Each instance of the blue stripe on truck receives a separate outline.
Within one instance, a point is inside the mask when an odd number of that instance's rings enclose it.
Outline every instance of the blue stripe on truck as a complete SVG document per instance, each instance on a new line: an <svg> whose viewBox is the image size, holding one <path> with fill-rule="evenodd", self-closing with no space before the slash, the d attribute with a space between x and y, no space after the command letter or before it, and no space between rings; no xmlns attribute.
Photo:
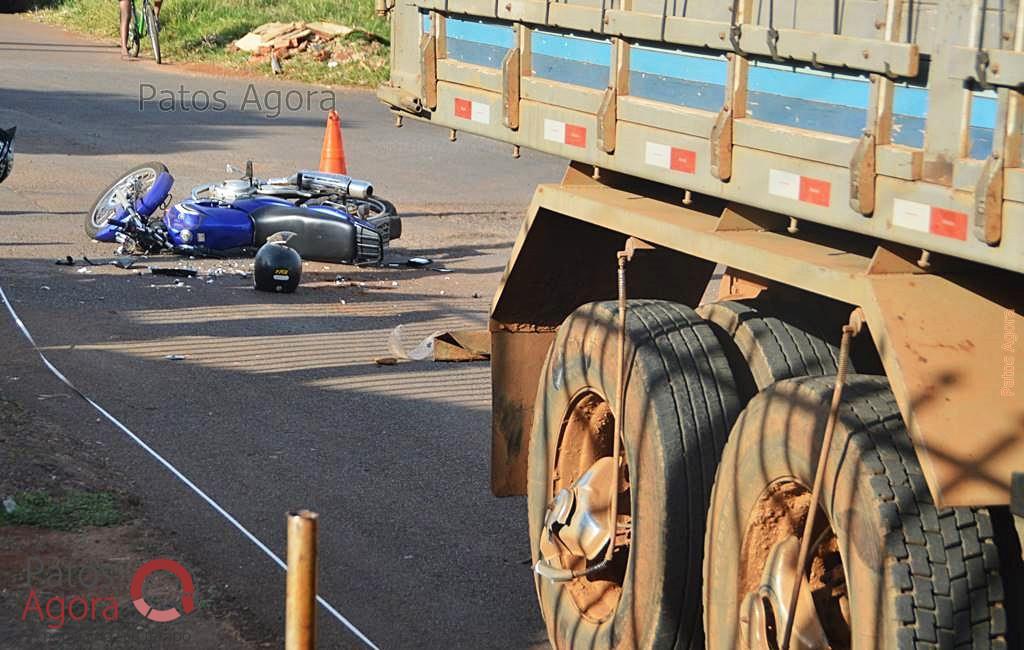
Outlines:
<svg viewBox="0 0 1024 650"><path fill-rule="evenodd" d="M610 66L612 49L610 41L594 39L565 34L535 30L531 37L531 43L532 53L576 62L602 66L606 67Z"/></svg>
<svg viewBox="0 0 1024 650"><path fill-rule="evenodd" d="M697 82L721 85L725 84L727 69L727 62L724 56L709 56L686 53L681 51L665 50L639 46L633 46L630 51L630 71Z"/></svg>
<svg viewBox="0 0 1024 650"><path fill-rule="evenodd" d="M811 113L818 113L829 105L838 107L836 117L846 124L836 126L833 132L856 134L863 125L855 126L854 111L867 111L870 85L867 77L819 71L807 66L789 66L753 60L748 72L748 89L752 98L770 95L792 100L792 104L778 104L794 116L759 115L755 105L752 112L759 118L786 124L800 123L799 115L802 102L813 102ZM641 81L642 97L710 110L720 94L716 87L724 88L727 64L723 56L635 45L630 52L631 78ZM613 49L610 40L534 29L531 40L535 75L599 89L606 85L603 72L611 66ZM446 25L450 56L465 54L467 62L493 67L500 64L499 55L516 44L512 25L448 17ZM906 121L911 128L896 137L911 146L920 146L924 139L916 122L927 116L928 91L921 87L897 85L893 101L894 119ZM973 93L970 124L973 129L993 129L996 119L997 102L994 93ZM423 12L423 30L430 31L430 14ZM663 90L658 88L658 76L669 82ZM688 97L688 89L702 93L701 97Z"/></svg>
<svg viewBox="0 0 1024 650"><path fill-rule="evenodd" d="M448 17L445 22L445 30L448 39L454 39L508 49L514 47L515 41L514 31L510 25L471 20L460 19Z"/></svg>

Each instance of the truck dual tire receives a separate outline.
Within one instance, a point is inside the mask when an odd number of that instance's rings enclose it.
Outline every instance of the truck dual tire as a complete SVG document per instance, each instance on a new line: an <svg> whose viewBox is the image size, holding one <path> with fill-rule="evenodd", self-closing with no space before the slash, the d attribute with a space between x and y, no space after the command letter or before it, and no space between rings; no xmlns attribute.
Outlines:
<svg viewBox="0 0 1024 650"><path fill-rule="evenodd" d="M782 318L756 299L740 301L723 301L705 304L696 311L711 324L730 360L736 380L744 397L748 399L761 390L780 380L796 377L836 375L838 365L838 346L809 331Z"/></svg>
<svg viewBox="0 0 1024 650"><path fill-rule="evenodd" d="M558 583L536 575L537 593L550 638L557 648L702 648L704 641L701 625L701 562L705 518L713 477L729 430L741 407L725 355L709 326L689 307L665 301L635 300L629 303L626 329L628 366L623 451L627 465L628 492L620 499L620 514L631 517L631 541L627 552L617 552L612 565L601 574ZM540 381L529 453L528 507L533 561L541 560L539 545L547 508L555 492L569 485L598 458L611 455L616 395L618 308L616 302L599 302L582 306L564 321L550 350Z"/></svg>
<svg viewBox="0 0 1024 650"><path fill-rule="evenodd" d="M927 648L1006 648L1007 614L991 515L983 508L938 508L934 505L901 416L884 377L850 375L848 379L827 465L810 567L802 599L811 603L832 647L896 649ZM790 379L773 385L750 401L730 435L714 487L705 546L704 588L707 647L712 650L732 650L746 645L758 634L752 613L759 597L772 610L770 578L773 549L796 545L809 507L810 491L835 377ZM814 647L795 643L790 647Z"/></svg>

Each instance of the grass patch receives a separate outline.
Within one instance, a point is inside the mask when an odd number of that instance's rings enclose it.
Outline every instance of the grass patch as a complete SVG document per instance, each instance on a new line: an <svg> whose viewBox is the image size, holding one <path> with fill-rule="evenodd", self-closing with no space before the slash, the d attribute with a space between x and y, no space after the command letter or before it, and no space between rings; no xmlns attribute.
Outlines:
<svg viewBox="0 0 1024 650"><path fill-rule="evenodd" d="M165 0L161 12L162 29L160 35L162 53L166 61L212 63L231 68L271 74L268 63L249 63L247 54L227 51L224 46L266 22L329 21L363 29L385 39L389 37L388 22L374 13L374 0ZM284 63L285 79L340 85L377 85L388 78L388 48L378 43L353 39L345 45L358 55L347 57L332 68L304 54L289 59ZM104 38L119 40L119 8L116 0L47 0L44 7L31 14L40 20ZM140 56L151 56L148 41L143 41Z"/></svg>
<svg viewBox="0 0 1024 650"><path fill-rule="evenodd" d="M72 490L58 495L37 491L19 493L13 497L17 507L11 514L4 507L0 507L0 526L11 525L33 526L59 530L74 530L89 526L111 526L126 522L131 518L122 510L120 497L111 492L88 492Z"/></svg>

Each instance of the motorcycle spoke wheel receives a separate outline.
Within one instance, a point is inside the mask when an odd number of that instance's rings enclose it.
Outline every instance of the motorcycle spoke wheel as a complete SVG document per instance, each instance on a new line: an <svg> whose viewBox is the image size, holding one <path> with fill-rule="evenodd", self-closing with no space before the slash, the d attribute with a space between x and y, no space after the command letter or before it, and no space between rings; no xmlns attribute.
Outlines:
<svg viewBox="0 0 1024 650"><path fill-rule="evenodd" d="M110 217L116 212L117 206L114 202L115 193L129 184L138 181L140 185L140 193L144 193L151 187L158 176L167 171L166 165L156 162L149 162L134 168L126 172L116 181L100 194L85 222L85 229L90 238L94 238L100 230L106 226Z"/></svg>

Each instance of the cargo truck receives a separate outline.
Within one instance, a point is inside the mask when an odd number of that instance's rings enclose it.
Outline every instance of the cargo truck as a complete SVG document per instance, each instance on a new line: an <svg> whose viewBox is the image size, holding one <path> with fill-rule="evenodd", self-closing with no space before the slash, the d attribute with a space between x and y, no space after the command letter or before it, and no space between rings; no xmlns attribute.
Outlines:
<svg viewBox="0 0 1024 650"><path fill-rule="evenodd" d="M377 93L395 115L478 135L568 159L562 182L537 187L492 306L492 491L497 495L526 495L536 591L551 643L556 648L1021 648L1024 613L1021 535L1024 512L1024 390L1015 371L1024 363L1024 171L1022 167L1024 4L1015 0L378 0L378 10L391 14L391 78Z"/></svg>

